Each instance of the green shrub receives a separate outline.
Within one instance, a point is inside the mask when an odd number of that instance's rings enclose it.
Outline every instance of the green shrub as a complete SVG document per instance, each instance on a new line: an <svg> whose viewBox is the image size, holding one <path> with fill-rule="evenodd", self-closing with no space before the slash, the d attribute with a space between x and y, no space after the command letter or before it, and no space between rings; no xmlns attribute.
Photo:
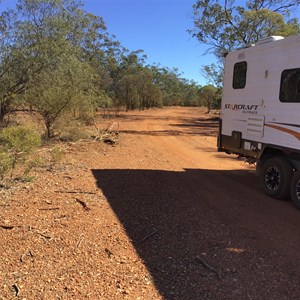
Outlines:
<svg viewBox="0 0 300 300"><path fill-rule="evenodd" d="M3 180L6 173L10 172L12 169L12 159L10 155L6 152L0 152L0 179Z"/></svg>
<svg viewBox="0 0 300 300"><path fill-rule="evenodd" d="M70 127L67 131L64 137L66 140L74 142L84 139L89 139L89 136L84 130L77 126L73 126L75 127Z"/></svg>
<svg viewBox="0 0 300 300"><path fill-rule="evenodd" d="M54 165L55 165L61 162L63 159L65 155L65 152L61 147L57 146L53 148L52 148L50 152L51 158L51 164Z"/></svg>
<svg viewBox="0 0 300 300"><path fill-rule="evenodd" d="M29 154L33 152L41 143L40 137L32 128L24 126L18 126L12 127L5 128L1 131L0 136L0 143L4 151L1 152L6 159L5 167L3 165L3 173L7 172L8 168L11 170L11 178L13 173L13 172L18 164L24 164L25 168L28 161ZM11 161L11 165L9 165L9 161Z"/></svg>
<svg viewBox="0 0 300 300"><path fill-rule="evenodd" d="M28 160L25 165L24 167L25 167L23 174L25 177L29 175L30 171L34 168L36 168L44 166L45 162L44 161L41 157L35 157L33 158Z"/></svg>
<svg viewBox="0 0 300 300"><path fill-rule="evenodd" d="M24 126L15 126L13 127L4 128L0 134L0 142L4 147L7 150L11 153L30 153L40 145L41 141L40 137L32 128Z"/></svg>

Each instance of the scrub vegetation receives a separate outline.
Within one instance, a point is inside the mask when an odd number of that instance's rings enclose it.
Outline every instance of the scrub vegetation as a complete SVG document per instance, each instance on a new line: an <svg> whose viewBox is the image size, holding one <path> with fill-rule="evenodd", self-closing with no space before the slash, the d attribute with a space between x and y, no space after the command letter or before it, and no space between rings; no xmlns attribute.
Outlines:
<svg viewBox="0 0 300 300"><path fill-rule="evenodd" d="M188 31L201 42L211 46L210 51L219 58L220 65L199 66L207 81L207 85L201 86L195 82L184 78L178 69L161 66L159 63L148 65L146 53L140 49L129 51L109 32L102 17L85 11L82 2L78 0L19 0L15 8L4 11L0 16L0 126L3 130L2 135L14 133L6 132L5 128L22 124L18 116L30 116L32 130L39 133L43 141L64 138L68 140L76 140L86 137L82 129L83 124L93 125L95 115L99 112L130 110L142 110L167 106L204 106L208 110L219 108L222 94L222 54L237 47L253 43L264 36L278 34L286 36L299 33L299 19L290 18L290 12L300 1L287 1L281 2L269 0L247 2L243 5L234 1L196 1L193 7L194 28ZM20 159L7 146L8 140L1 138L1 158L0 176L11 172ZM29 146L32 141L28 140Z"/></svg>
<svg viewBox="0 0 300 300"><path fill-rule="evenodd" d="M15 9L3 12L0 17L0 122L2 126L6 126L9 120L9 116L16 111L25 111L40 118L44 127L44 136L48 139L53 138L57 133L57 126L62 118L66 120L77 119L89 120L97 110L111 108L131 110L137 109L142 110L154 107L179 105L184 106L200 106L204 104L202 97L202 88L194 82L183 78L178 69L165 67L158 64L150 65L146 63L147 56L142 50L130 51L123 47L108 31L104 21L101 17L85 11L80 1L64 0L19 0Z"/></svg>

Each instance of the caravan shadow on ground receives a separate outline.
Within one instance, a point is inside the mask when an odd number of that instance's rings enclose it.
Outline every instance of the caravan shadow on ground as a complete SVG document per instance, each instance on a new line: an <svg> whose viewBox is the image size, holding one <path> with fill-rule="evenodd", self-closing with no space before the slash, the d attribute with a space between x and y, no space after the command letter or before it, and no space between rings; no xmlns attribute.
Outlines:
<svg viewBox="0 0 300 300"><path fill-rule="evenodd" d="M285 296L292 292L296 295L300 295L297 274L299 270L299 240L300 224L298 211L288 202L277 202L263 195L257 178L249 171L227 171L187 169L181 172L169 171L118 169L109 170L93 170L94 177L126 231L136 250L151 274L158 290L165 299L250 299L280 299L279 296ZM282 253L286 253L286 258L282 259Z"/></svg>

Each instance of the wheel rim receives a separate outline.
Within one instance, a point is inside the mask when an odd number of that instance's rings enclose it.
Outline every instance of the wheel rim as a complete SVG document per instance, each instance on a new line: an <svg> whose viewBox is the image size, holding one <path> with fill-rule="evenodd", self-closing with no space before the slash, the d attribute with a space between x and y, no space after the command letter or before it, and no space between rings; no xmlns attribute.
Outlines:
<svg viewBox="0 0 300 300"><path fill-rule="evenodd" d="M273 191L277 190L280 184L280 173L278 169L275 167L273 166L269 168L268 169L266 173L265 180L266 185L268 189ZM299 183L299 198L300 196L300 181Z"/></svg>
<svg viewBox="0 0 300 300"><path fill-rule="evenodd" d="M296 196L299 201L300 199L300 180L298 180L296 184Z"/></svg>

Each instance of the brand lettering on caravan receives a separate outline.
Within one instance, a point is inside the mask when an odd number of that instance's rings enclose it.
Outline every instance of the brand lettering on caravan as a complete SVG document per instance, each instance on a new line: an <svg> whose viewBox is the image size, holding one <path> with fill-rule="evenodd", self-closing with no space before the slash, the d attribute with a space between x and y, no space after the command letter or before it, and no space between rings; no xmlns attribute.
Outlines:
<svg viewBox="0 0 300 300"><path fill-rule="evenodd" d="M225 104L225 109L229 109L233 110L242 111L244 113L251 113L256 114L259 105L255 105L239 104Z"/></svg>

